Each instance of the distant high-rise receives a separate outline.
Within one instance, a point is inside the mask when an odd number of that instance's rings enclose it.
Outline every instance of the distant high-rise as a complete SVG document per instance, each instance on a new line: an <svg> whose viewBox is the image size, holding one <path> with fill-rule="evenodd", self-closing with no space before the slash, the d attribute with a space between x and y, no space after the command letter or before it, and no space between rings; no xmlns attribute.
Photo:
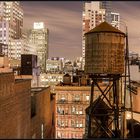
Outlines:
<svg viewBox="0 0 140 140"><path fill-rule="evenodd" d="M116 28L120 29L120 14L115 12L111 12L111 22L112 26L116 27Z"/></svg>
<svg viewBox="0 0 140 140"><path fill-rule="evenodd" d="M9 54L8 55L11 59L11 49L10 45L13 40L16 39L21 39L22 35L23 21L23 11L21 7L19 2L15 1L12 2L8 1L10 2L2 1L4 2L0 2L0 43L7 44L8 46L8 50Z"/></svg>
<svg viewBox="0 0 140 140"><path fill-rule="evenodd" d="M101 4L101 8L106 10L105 15L105 20L110 23L111 23L111 1L104 1L100 2Z"/></svg>
<svg viewBox="0 0 140 140"><path fill-rule="evenodd" d="M82 54L83 60L82 69L84 69L85 61L85 39L84 34L95 27L101 23L101 22L106 21L114 26L114 27L119 28L120 18L120 17L119 13L113 12L112 11L111 6L111 2L109 1L92 1L90 2L85 2L83 6L83 24L82 41Z"/></svg>
<svg viewBox="0 0 140 140"><path fill-rule="evenodd" d="M36 47L37 54L38 58L38 63L41 68L41 71L44 72L46 71L46 61L48 58L48 42L49 32L48 28L45 28L45 26L43 22L35 22L32 30L30 31L29 36L29 42L35 45Z"/></svg>
<svg viewBox="0 0 140 140"><path fill-rule="evenodd" d="M15 39L11 41L9 47L10 45L10 50L11 56L10 54L10 59L15 60L21 60L21 54L32 54L37 55L36 49L37 48L33 46L35 45L29 43L27 39Z"/></svg>

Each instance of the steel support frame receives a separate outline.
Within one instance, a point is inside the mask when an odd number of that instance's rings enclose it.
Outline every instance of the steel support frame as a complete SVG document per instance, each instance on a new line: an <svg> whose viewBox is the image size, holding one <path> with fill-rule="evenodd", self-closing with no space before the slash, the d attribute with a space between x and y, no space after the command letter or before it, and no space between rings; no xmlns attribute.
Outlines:
<svg viewBox="0 0 140 140"><path fill-rule="evenodd" d="M121 115L121 113L125 110L121 110L123 109L119 107L119 92L117 86L117 81L123 76L119 75L93 75L89 76L92 78L91 92L90 105L92 104L94 95L94 87L96 86L99 90L101 93L100 97L99 95L99 100L106 100L106 102L109 106L112 113L108 114L109 118L113 118L112 119L108 125L106 127L101 124L100 125L95 117L93 118L98 126L96 130L94 132L92 136L93 137L99 128L102 128L103 131L102 132L107 134L108 137L112 137L109 133L110 133L114 136L113 137L120 138L121 138L121 134L119 132L119 119ZM91 136L91 119L92 113L96 108L98 106L99 102L97 102L92 110L89 114L88 135L89 139ZM104 91L101 88L98 82L98 80L103 79L103 78L107 79L109 83L107 86L106 87ZM111 102L107 96L112 88L113 102L112 104ZM114 124L115 131L114 132L109 128L111 124ZM99 115L97 114L93 114L93 116ZM107 114L103 114L101 115L105 115ZM113 83L110 84L110 82L111 82Z"/></svg>

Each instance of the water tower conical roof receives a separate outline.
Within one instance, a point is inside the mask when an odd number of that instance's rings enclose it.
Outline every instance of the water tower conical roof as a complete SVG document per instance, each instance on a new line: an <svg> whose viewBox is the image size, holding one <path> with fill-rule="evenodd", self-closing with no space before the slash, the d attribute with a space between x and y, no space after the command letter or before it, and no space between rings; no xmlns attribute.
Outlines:
<svg viewBox="0 0 140 140"><path fill-rule="evenodd" d="M124 35L126 34L114 27L110 24L105 21L101 23L97 26L89 31L90 32L84 33L86 34L93 33L102 32L106 32L119 33Z"/></svg>

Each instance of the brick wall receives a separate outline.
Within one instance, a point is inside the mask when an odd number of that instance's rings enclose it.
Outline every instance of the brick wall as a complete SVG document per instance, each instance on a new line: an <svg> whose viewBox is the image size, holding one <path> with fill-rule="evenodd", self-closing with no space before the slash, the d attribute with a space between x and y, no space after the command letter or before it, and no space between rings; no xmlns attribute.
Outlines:
<svg viewBox="0 0 140 140"><path fill-rule="evenodd" d="M13 73L5 73L1 74L0 75L0 138L30 138L30 84L31 84L30 80L20 80L15 82Z"/></svg>
<svg viewBox="0 0 140 140"><path fill-rule="evenodd" d="M41 127L43 123L43 138L53 138L52 133L53 128L52 125L52 118L53 106L51 109L51 104L50 91L50 87L46 88L42 89L44 90L37 92L39 93L35 92L31 92L34 94L36 101L36 114L33 118L32 116L31 123L31 134L32 138L36 138L40 139L42 136Z"/></svg>
<svg viewBox="0 0 140 140"><path fill-rule="evenodd" d="M55 94L51 94L51 107L52 121L52 125L51 134L51 138L55 138L55 125L56 121L55 123L56 113L56 99Z"/></svg>
<svg viewBox="0 0 140 140"><path fill-rule="evenodd" d="M133 94L132 93L133 101L133 111L140 112L140 87L137 87L137 95Z"/></svg>
<svg viewBox="0 0 140 140"><path fill-rule="evenodd" d="M43 138L54 138L55 124L52 119L53 119L53 115L55 111L55 97L51 99L50 92L50 87L46 88L37 88L38 89L36 92L31 92L31 80L24 79L24 80L21 79L15 80L14 75L13 73L3 73L1 74L0 75L0 138L7 139L18 139L16 138L22 139L20 138L25 139L36 138L41 139L42 135L42 123L43 125ZM34 95L35 99L35 108L36 106L35 116L31 118L31 113L32 94ZM42 90L38 91L40 89ZM53 126L52 124L53 121Z"/></svg>

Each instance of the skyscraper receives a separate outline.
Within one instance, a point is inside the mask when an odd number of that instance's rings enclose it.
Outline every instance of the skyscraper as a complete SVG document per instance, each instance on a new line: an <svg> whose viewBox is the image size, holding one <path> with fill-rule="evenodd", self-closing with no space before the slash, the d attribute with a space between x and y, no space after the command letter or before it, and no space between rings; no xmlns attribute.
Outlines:
<svg viewBox="0 0 140 140"><path fill-rule="evenodd" d="M105 15L105 20L110 23L111 23L111 1L104 1L100 2L100 4L101 8L106 10Z"/></svg>
<svg viewBox="0 0 140 140"><path fill-rule="evenodd" d="M37 55L36 48L32 43L31 45L25 37L25 39L21 38L23 39L15 39L11 41L9 46L10 48L10 59L13 60L21 60L21 54L32 54Z"/></svg>
<svg viewBox="0 0 140 140"><path fill-rule="evenodd" d="M111 12L111 22L112 26L116 27L116 28L120 29L120 14L115 12Z"/></svg>
<svg viewBox="0 0 140 140"><path fill-rule="evenodd" d="M38 59L38 63L40 67L42 72L45 72L46 70L46 61L48 58L48 42L49 32L48 28L45 28L45 26L43 22L34 22L33 27L34 28L30 31L29 36L29 42L33 44L34 44L34 45L36 48Z"/></svg>
<svg viewBox="0 0 140 140"><path fill-rule="evenodd" d="M21 7L19 2L15 1L11 2L2 1L4 2L0 2L0 43L7 44L8 46L8 56L11 57L11 49L10 45L13 40L16 39L20 39L22 36L23 20L23 11Z"/></svg>
<svg viewBox="0 0 140 140"><path fill-rule="evenodd" d="M83 25L82 42L82 56L83 60L82 69L84 69L85 61L85 39L84 34L95 27L101 23L101 22L106 21L111 24L117 28L119 28L120 17L119 13L113 12L112 11L111 6L111 2L109 1L94 1L90 2L85 2L83 6Z"/></svg>

